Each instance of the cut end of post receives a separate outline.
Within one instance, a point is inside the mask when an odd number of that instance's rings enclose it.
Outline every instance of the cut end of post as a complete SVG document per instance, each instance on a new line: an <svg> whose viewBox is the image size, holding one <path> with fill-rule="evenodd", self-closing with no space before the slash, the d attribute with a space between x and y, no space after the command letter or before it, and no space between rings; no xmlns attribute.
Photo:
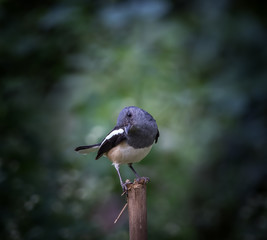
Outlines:
<svg viewBox="0 0 267 240"><path fill-rule="evenodd" d="M149 181L149 179L145 177L143 177L139 179L135 179L133 183L131 183L127 178L126 183L125 181L128 191L132 190L130 189L142 188L146 186L146 185Z"/></svg>

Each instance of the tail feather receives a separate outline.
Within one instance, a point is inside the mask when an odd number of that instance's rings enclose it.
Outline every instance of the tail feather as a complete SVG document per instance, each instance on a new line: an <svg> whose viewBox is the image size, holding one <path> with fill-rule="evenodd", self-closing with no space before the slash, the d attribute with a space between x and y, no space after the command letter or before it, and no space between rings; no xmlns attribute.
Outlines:
<svg viewBox="0 0 267 240"><path fill-rule="evenodd" d="M100 146L100 143L97 144L84 146L80 146L76 148L75 147L75 151L76 151L82 154L87 154L98 150Z"/></svg>

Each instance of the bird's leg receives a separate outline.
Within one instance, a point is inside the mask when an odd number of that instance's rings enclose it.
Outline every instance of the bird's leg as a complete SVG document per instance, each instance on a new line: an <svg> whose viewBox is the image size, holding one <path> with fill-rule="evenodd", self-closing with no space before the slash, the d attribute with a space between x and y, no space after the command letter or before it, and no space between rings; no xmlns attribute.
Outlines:
<svg viewBox="0 0 267 240"><path fill-rule="evenodd" d="M136 178L137 182L143 179L144 179L146 183L149 182L149 178L147 177L140 177L139 175L134 168L133 169L132 163L129 163L128 165L130 168L134 173L137 178L137 180Z"/></svg>
<svg viewBox="0 0 267 240"><path fill-rule="evenodd" d="M123 190L123 192L126 192L127 194L128 189L126 185L126 183L123 183L119 170L119 164L117 163L115 163L113 164L118 174L121 186Z"/></svg>
<svg viewBox="0 0 267 240"><path fill-rule="evenodd" d="M128 165L133 172L134 172L135 176L139 179L140 177L134 168L133 169L132 163L129 163Z"/></svg>

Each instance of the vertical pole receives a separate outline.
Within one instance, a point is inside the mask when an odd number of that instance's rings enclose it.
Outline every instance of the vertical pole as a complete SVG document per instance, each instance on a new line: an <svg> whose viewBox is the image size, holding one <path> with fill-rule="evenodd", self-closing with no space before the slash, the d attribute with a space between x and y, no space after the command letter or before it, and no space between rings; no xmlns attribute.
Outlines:
<svg viewBox="0 0 267 240"><path fill-rule="evenodd" d="M146 182L143 178L139 181L133 181L135 182L128 185L127 184L128 190L128 203L129 225L129 239L132 240L146 240L147 238L147 216L146 195Z"/></svg>

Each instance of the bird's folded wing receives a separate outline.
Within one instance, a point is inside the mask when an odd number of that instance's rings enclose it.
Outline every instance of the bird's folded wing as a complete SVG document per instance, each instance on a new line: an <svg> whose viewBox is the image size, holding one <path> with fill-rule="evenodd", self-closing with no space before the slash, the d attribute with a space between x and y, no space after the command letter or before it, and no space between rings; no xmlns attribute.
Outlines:
<svg viewBox="0 0 267 240"><path fill-rule="evenodd" d="M123 141L126 140L126 134L124 129L122 128L115 127L106 137L102 142L99 148L96 158L96 160L100 158L103 154L107 152L111 149L116 146Z"/></svg>

